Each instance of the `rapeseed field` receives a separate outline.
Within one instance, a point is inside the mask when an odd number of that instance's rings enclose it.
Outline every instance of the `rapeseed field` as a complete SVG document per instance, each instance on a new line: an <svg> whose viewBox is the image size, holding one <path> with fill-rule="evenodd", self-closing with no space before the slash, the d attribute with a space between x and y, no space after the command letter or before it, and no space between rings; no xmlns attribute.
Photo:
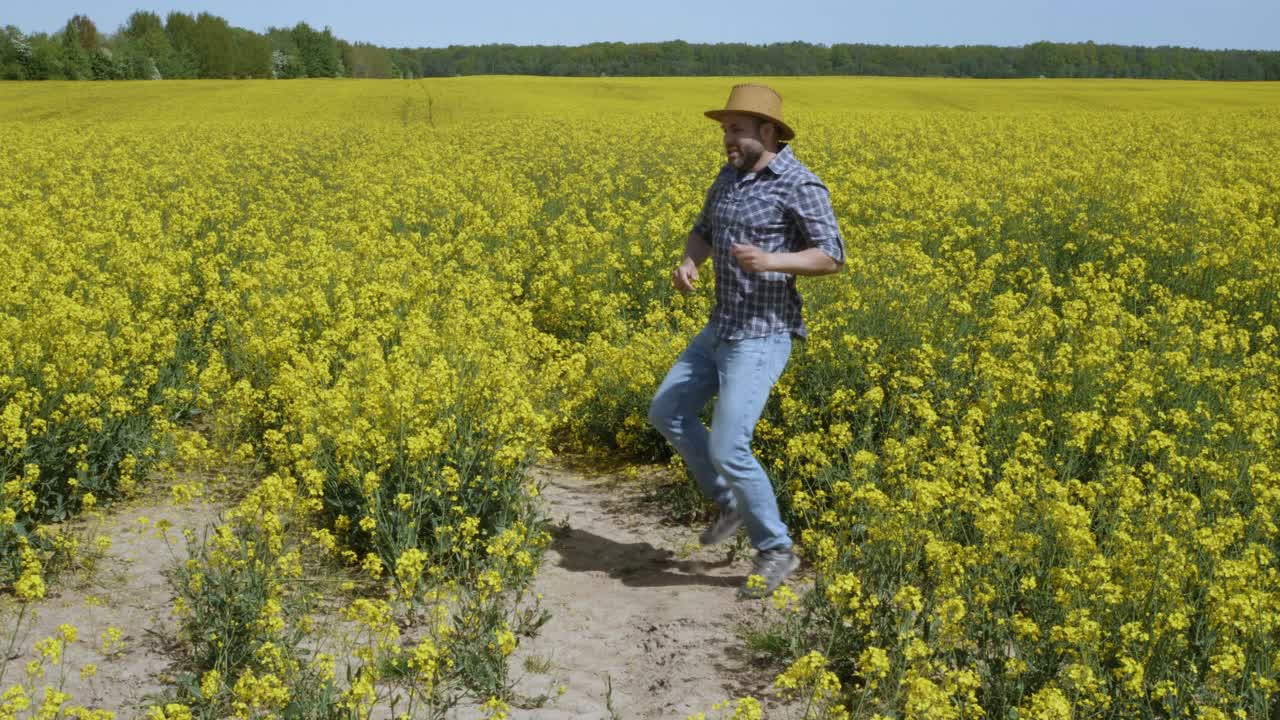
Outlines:
<svg viewBox="0 0 1280 720"><path fill-rule="evenodd" d="M559 450L661 462L668 450L644 417L656 383L711 310L712 287L681 297L667 279L723 155L717 127L700 114L720 105L733 79L545 79L497 77L411 81L199 81L0 84L0 481L0 579L18 619L77 558L111 542L73 533L74 522L186 463L220 458L252 468L253 483L210 534L188 536L175 608L190 666L150 718L370 717L395 702L412 717L440 717L465 694L484 700L490 717L518 717L505 700L508 655L544 618L527 589L550 538L529 467ZM778 78L799 157L828 184L850 259L841 275L800 282L811 338L798 346L757 431L757 444L816 582L811 592L775 596L784 613L774 643L787 668L774 683L822 718L1266 718L1276 711L1280 677L1280 306L1280 89L1268 85L1124 81ZM40 641L41 661L0 675L0 718L108 717L62 692L53 675L77 628ZM342 656L307 650L320 595L307 579L319 566L349 569L343 618L355 631ZM758 718L758 702L742 697L710 712ZM178 498L217 489L181 481Z"/></svg>

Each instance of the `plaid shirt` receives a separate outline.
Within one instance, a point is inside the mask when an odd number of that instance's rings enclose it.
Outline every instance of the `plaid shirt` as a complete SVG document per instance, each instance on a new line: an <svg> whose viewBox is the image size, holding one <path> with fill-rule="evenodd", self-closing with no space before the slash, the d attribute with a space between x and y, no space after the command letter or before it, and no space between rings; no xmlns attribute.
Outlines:
<svg viewBox="0 0 1280 720"><path fill-rule="evenodd" d="M815 174L796 159L790 147L786 146L759 172L742 172L726 163L708 191L703 208L692 229L712 245L716 286L716 303L710 315L718 337L729 340L788 333L803 340L808 335L802 316L802 304L794 275L778 272L751 273L740 268L729 251L733 243L750 243L768 252L792 252L818 247L839 263L845 262L843 242L830 201L828 190Z"/></svg>

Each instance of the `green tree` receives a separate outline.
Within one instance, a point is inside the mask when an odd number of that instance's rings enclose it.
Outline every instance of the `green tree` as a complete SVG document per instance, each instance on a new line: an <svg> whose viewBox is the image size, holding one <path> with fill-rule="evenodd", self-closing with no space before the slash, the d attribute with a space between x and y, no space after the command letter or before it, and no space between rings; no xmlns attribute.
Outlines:
<svg viewBox="0 0 1280 720"><path fill-rule="evenodd" d="M166 17L165 32L173 52L166 58L156 60L161 75L166 78L199 78L200 66L197 55L195 34L195 18L188 14L177 12L170 12Z"/></svg>
<svg viewBox="0 0 1280 720"><path fill-rule="evenodd" d="M23 80L29 78L28 69L30 61L31 47L27 40L16 26L8 25L0 33L0 79L9 80Z"/></svg>
<svg viewBox="0 0 1280 720"><path fill-rule="evenodd" d="M1027 76L1045 75L1049 76L1057 74L1060 68L1061 61L1061 54L1057 45L1047 42L1036 42L1024 47L1023 50L1020 71L1022 75Z"/></svg>
<svg viewBox="0 0 1280 720"><path fill-rule="evenodd" d="M292 30L288 28L278 28L270 27L266 34L272 50L272 77L286 79L306 77L306 68L302 61Z"/></svg>
<svg viewBox="0 0 1280 720"><path fill-rule="evenodd" d="M233 76L241 78L271 78L272 51L270 43L266 36L242 28L232 28L234 55Z"/></svg>
<svg viewBox="0 0 1280 720"><path fill-rule="evenodd" d="M235 43L231 29L226 19L202 11L195 19L193 27L193 47L199 70L199 76L203 78L230 78L234 76L236 66L235 51Z"/></svg>
<svg viewBox="0 0 1280 720"><path fill-rule="evenodd" d="M162 26L156 13L138 10L114 37L103 38L88 17L76 14L59 33L23 37L16 27L0 36L0 78L221 77L413 77L493 73L549 75L814 75L837 74L987 77L1133 77L1238 80L1280 80L1280 52L1125 46L1108 44L1039 42L1020 47L974 46L916 47L858 44L823 45L798 42L753 45L742 43L692 44L680 40L658 43L594 43L578 46L520 46L501 44L439 48L385 48L365 43L349 43L335 37L329 27L317 31L303 21L291 28L268 28L265 35L230 26L225 19L209 14L169 13Z"/></svg>
<svg viewBox="0 0 1280 720"><path fill-rule="evenodd" d="M141 79L153 78L152 69L159 77L167 77L161 68L172 67L173 61L174 49L166 32L165 25L157 13L145 11L137 11L132 13L119 33L125 41L121 49L126 55L125 61L129 66L129 76Z"/></svg>
<svg viewBox="0 0 1280 720"><path fill-rule="evenodd" d="M343 62L348 74L352 77L361 78L389 78L398 76L397 70L393 62L389 51L375 45L364 43L351 44L341 43L341 47L343 54Z"/></svg>
<svg viewBox="0 0 1280 720"><path fill-rule="evenodd" d="M91 79L93 75L90 53L90 48L96 49L98 40L96 28L87 17L77 15L68 21L58 39L61 46L61 75L68 79Z"/></svg>
<svg viewBox="0 0 1280 720"><path fill-rule="evenodd" d="M58 79L67 79L64 69L63 48L61 42L55 38L43 33L30 35L27 39L31 50L26 64L27 72L27 79L35 80Z"/></svg>
<svg viewBox="0 0 1280 720"><path fill-rule="evenodd" d="M298 56L308 77L335 77L345 74L340 51L329 27L325 27L324 31L316 31L304 22L299 22L291 32L294 43L298 50Z"/></svg>
<svg viewBox="0 0 1280 720"><path fill-rule="evenodd" d="M78 14L69 19L64 29L65 42L75 44L87 51L92 51L101 46L102 40L93 21L86 16Z"/></svg>

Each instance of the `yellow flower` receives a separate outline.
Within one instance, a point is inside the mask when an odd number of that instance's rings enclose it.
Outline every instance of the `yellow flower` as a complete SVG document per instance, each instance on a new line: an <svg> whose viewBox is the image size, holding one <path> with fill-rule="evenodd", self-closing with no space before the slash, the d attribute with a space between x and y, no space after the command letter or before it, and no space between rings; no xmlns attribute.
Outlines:
<svg viewBox="0 0 1280 720"><path fill-rule="evenodd" d="M207 700L211 700L215 698L221 690L222 686L222 676L216 669L205 672L200 681L200 688L203 698Z"/></svg>
<svg viewBox="0 0 1280 720"><path fill-rule="evenodd" d="M123 633L120 629L112 626L109 626L99 634L99 652L105 656L111 657L124 651Z"/></svg>
<svg viewBox="0 0 1280 720"><path fill-rule="evenodd" d="M509 655L515 650L517 643L515 635L508 629L501 628L495 631L497 647L500 652L503 656Z"/></svg>
<svg viewBox="0 0 1280 720"><path fill-rule="evenodd" d="M735 703L733 715L731 717L732 720L764 720L763 708L760 702L754 698L750 697L745 697L740 699Z"/></svg>
<svg viewBox="0 0 1280 720"><path fill-rule="evenodd" d="M1072 716L1072 706L1061 690L1052 686L1047 686L1032 694L1028 701L1019 707L1019 716L1029 718L1029 720L1069 720Z"/></svg>
<svg viewBox="0 0 1280 720"><path fill-rule="evenodd" d="M505 702L496 697L490 697L480 708L484 711L486 720L507 720L510 708Z"/></svg>
<svg viewBox="0 0 1280 720"><path fill-rule="evenodd" d="M14 585L15 594L23 600L28 602L43 598L45 593L45 583L41 575L43 568L34 551L28 547L24 546L21 551L21 573Z"/></svg>

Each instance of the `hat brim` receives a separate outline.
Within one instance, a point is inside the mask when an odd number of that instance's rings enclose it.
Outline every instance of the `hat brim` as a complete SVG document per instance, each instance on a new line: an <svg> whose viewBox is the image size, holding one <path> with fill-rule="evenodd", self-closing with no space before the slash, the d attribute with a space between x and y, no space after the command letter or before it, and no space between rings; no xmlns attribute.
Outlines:
<svg viewBox="0 0 1280 720"><path fill-rule="evenodd" d="M780 130L779 136L779 140L784 142L792 140L795 135L794 130L784 122L767 114L745 110L713 109L705 112L704 115L709 118L718 121L722 121L725 116L731 114L748 115L763 120L771 122L778 126Z"/></svg>

